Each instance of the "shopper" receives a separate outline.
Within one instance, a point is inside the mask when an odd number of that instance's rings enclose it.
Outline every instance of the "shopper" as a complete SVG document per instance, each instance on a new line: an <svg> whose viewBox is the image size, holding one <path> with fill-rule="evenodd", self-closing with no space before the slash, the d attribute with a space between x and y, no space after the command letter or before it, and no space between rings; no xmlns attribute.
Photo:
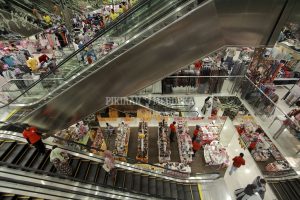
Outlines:
<svg viewBox="0 0 300 200"><path fill-rule="evenodd" d="M195 157L196 153L201 147L201 143L200 138L197 137L195 140L195 142L194 140L192 144L193 146L193 153L194 151L193 157Z"/></svg>
<svg viewBox="0 0 300 200"><path fill-rule="evenodd" d="M23 136L28 142L28 143L32 145L37 149L39 153L44 154L45 154L45 150L46 151L44 143L43 143L41 138L41 134L42 133L38 132L37 128L33 127L34 126L25 125L25 129L23 131Z"/></svg>
<svg viewBox="0 0 300 200"><path fill-rule="evenodd" d="M176 127L175 126L176 122L174 120L174 122L170 124L170 137L169 135L170 139L170 142L174 142L174 138L176 133Z"/></svg>
<svg viewBox="0 0 300 200"><path fill-rule="evenodd" d="M115 130L113 129L115 128L108 123L106 123L106 130L108 134L108 136L112 136L113 135Z"/></svg>
<svg viewBox="0 0 300 200"><path fill-rule="evenodd" d="M300 134L300 109L292 109L287 115L292 119L289 119L289 118L283 121L282 125L276 132L273 137L275 139L277 139L284 130L289 127L292 134L299 136Z"/></svg>
<svg viewBox="0 0 300 200"><path fill-rule="evenodd" d="M211 104L210 97L207 97L204 102L204 104L201 110L202 114L205 115L207 111L207 109L211 107Z"/></svg>
<svg viewBox="0 0 300 200"><path fill-rule="evenodd" d="M193 143L195 141L197 137L200 137L199 133L200 135L199 131L200 133L200 126L198 125L196 125L196 129L194 131L192 141Z"/></svg>
<svg viewBox="0 0 300 200"><path fill-rule="evenodd" d="M119 15L119 14L114 11L114 9L111 9L110 15L109 16L111 21L112 21L116 20Z"/></svg>
<svg viewBox="0 0 300 200"><path fill-rule="evenodd" d="M250 184L245 187L247 188L243 188L235 190L236 200L260 200L260 197L257 195L255 193L256 186L254 184Z"/></svg>
<svg viewBox="0 0 300 200"><path fill-rule="evenodd" d="M240 153L240 155L233 158L233 163L229 173L229 175L232 175L233 171L234 172L243 165L245 165L245 161L243 157L244 157L244 154L242 153Z"/></svg>
<svg viewBox="0 0 300 200"><path fill-rule="evenodd" d="M255 180L254 180L252 184L256 186L255 192L256 192L260 195L261 199L264 199L264 197L266 190L266 183L265 179L264 179L259 176L257 176Z"/></svg>
<svg viewBox="0 0 300 200"><path fill-rule="evenodd" d="M248 149L250 152L251 154L254 149L255 151L258 141L258 139L257 138L253 138L253 139L250 144L248 148Z"/></svg>
<svg viewBox="0 0 300 200"><path fill-rule="evenodd" d="M112 152L108 150L105 150L104 155L105 159L104 157L104 163L102 167L106 172L105 179L105 183L107 180L109 175L110 176L111 176L113 179L115 174L114 172L115 162Z"/></svg>
<svg viewBox="0 0 300 200"><path fill-rule="evenodd" d="M68 154L61 149L54 145L50 154L50 163L51 161L59 173L63 175L70 176L72 175L72 169L68 162L69 159Z"/></svg>

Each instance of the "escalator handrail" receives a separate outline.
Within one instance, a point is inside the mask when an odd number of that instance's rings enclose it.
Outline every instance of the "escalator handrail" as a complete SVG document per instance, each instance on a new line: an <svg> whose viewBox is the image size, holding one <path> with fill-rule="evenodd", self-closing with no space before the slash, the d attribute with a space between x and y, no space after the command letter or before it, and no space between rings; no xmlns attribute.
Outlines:
<svg viewBox="0 0 300 200"><path fill-rule="evenodd" d="M53 177L61 178L73 181L75 181L87 184L93 184L89 182L82 179L79 179L71 176L67 176L59 173L47 172L43 170L27 167L22 166L5 162L1 161L0 162L0 166L6 166L10 168L19 169L20 169L23 171L28 171ZM139 193L132 190L132 191L129 192L132 193L139 195L143 195L148 196L157 197L157 196L149 194ZM107 185L100 183L96 183L98 184L102 187L104 188L115 189L115 188L109 185ZM40 179L43 180L50 181L46 178L44 179ZM62 184L67 184L65 183L59 183ZM49 180L53 182L55 181ZM59 182L54 182L57 183ZM103 190L102 192L104 192Z"/></svg>
<svg viewBox="0 0 300 200"><path fill-rule="evenodd" d="M179 174L186 175L187 175L187 173L181 172L177 170L167 169L161 166L156 165L151 163L147 163L142 161L138 161L136 160L122 155L114 154L115 156L124 158L125 159L133 161L137 164L138 163L151 165L151 166L165 170L175 172ZM89 146L79 143L73 141L58 137L54 135L49 135L50 138L51 137L64 141L68 143L74 144L82 147L88 150L93 149L97 151L105 152L102 149ZM215 174L220 176L220 173L216 172L212 172L210 173L204 173L207 174ZM97 158L103 159L100 155L94 154ZM65 149L66 150L71 151L71 150L60 146L61 149ZM176 176L176 178L184 180L182 177ZM55 144L51 144L45 143L50 146L56 145ZM139 171L140 170L148 171L145 169L140 169L139 167ZM80 152L76 151L79 153L84 154L84 152ZM163 174L161 175L167 176L169 176L165 174ZM44 134L44 136L48 136L47 134ZM196 173L198 175L202 173ZM4 122L6 124L10 124L5 122ZM192 173L191 174L192 176Z"/></svg>
<svg viewBox="0 0 300 200"><path fill-rule="evenodd" d="M39 83L51 74L58 69L72 58L78 54L95 41L114 28L120 24L133 14L138 10L151 1L152 0L142 0L139 2L125 13L122 13L116 20L116 21L109 23L105 28L98 31L94 37L80 48L64 58L54 69L55 70L51 70L44 75L43 77L36 81L28 87L27 86L26 90L12 100L8 103L0 107L1 108L8 106L14 102L28 91Z"/></svg>

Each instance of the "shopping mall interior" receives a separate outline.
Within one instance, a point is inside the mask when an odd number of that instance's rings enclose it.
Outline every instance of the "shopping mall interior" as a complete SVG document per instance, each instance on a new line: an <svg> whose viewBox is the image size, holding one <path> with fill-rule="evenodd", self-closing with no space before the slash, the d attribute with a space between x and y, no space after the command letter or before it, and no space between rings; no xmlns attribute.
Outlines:
<svg viewBox="0 0 300 200"><path fill-rule="evenodd" d="M0 0L0 200L29 199L33 200L143 199L215 200L300 200L300 0L294 0L47 0Z"/></svg>

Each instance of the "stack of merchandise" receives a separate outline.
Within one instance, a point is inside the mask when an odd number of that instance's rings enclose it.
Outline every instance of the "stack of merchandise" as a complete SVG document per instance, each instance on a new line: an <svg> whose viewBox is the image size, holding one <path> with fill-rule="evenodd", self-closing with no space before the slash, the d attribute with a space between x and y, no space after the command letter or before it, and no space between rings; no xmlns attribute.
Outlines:
<svg viewBox="0 0 300 200"><path fill-rule="evenodd" d="M219 140L219 127L217 125L211 124L207 124L209 125L201 125L200 127L202 134L201 144L203 145L204 144L209 144L214 140Z"/></svg>
<svg viewBox="0 0 300 200"><path fill-rule="evenodd" d="M148 162L148 127L147 122L146 122L142 121L144 122L139 122L138 140L138 149L136 159L144 162Z"/></svg>
<svg viewBox="0 0 300 200"><path fill-rule="evenodd" d="M189 134L189 129L187 123L188 122L180 121L178 123L177 135L178 143L178 148L181 162L184 163L191 163L192 161L193 150L192 149L192 142L191 138Z"/></svg>
<svg viewBox="0 0 300 200"><path fill-rule="evenodd" d="M191 168L188 164L176 162L167 162L169 163L164 163L160 165L162 166L166 169L168 169L181 172L190 173L191 173Z"/></svg>
<svg viewBox="0 0 300 200"><path fill-rule="evenodd" d="M164 119L162 122L159 122L158 135L158 145L159 159L159 163L163 163L171 161L170 160L170 153L171 155L170 147L170 143L168 135L168 126L166 121L165 123Z"/></svg>
<svg viewBox="0 0 300 200"><path fill-rule="evenodd" d="M272 142L270 139L261 128L260 126L256 124L253 120L248 120L246 121L245 121L241 124L236 126L237 131L240 135L240 137L248 149L251 150L251 153L255 160L259 162L260 161L270 161L268 162L263 170L270 172L287 171L292 169L290 167L283 156ZM251 143L255 143L254 142L256 143L252 149L251 147Z"/></svg>
<svg viewBox="0 0 300 200"><path fill-rule="evenodd" d="M117 136L115 142L115 147L114 154L122 156L123 157L120 157L116 156L116 159L123 161L127 161L125 160L127 159L123 158L127 156L128 148L129 139L130 133L130 129L128 125L123 122L119 125L117 132Z"/></svg>
<svg viewBox="0 0 300 200"><path fill-rule="evenodd" d="M210 144L206 144L204 148L204 154L205 162L210 165L229 165L229 154L228 156L226 149L219 143L221 142L214 140L216 141L212 141Z"/></svg>
<svg viewBox="0 0 300 200"><path fill-rule="evenodd" d="M99 148L104 151L105 150L107 149L106 144L104 140L104 137L100 127L99 128L95 130L96 129L91 130L91 134L89 134L93 137L92 143L93 141L92 146L94 148L100 149ZM100 155L102 155L102 151L98 151L94 149L92 149L92 152L96 154L96 153Z"/></svg>

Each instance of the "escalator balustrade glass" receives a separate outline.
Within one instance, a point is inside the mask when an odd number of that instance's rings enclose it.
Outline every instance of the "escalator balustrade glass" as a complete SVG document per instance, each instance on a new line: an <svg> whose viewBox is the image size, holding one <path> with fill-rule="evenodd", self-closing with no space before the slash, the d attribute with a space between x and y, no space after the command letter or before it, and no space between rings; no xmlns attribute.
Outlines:
<svg viewBox="0 0 300 200"><path fill-rule="evenodd" d="M88 75L102 67L113 59L149 37L153 34L179 18L183 15L187 13L195 7L194 1L180 0L165 1L153 0L146 0L141 2L126 13L120 16L118 20L108 25L105 29L101 31L91 40L80 49L68 56L61 62L57 66L56 70L50 72L34 83L19 95L16 97L8 92L4 93L10 100L10 104L17 106L25 106L38 105L41 101L50 99L60 93ZM52 86L45 89L44 85L49 85L49 81L45 78L56 78L56 75L65 80L63 81L55 82L50 85ZM180 5L181 9L177 9ZM144 26L148 26L147 30Z"/></svg>

